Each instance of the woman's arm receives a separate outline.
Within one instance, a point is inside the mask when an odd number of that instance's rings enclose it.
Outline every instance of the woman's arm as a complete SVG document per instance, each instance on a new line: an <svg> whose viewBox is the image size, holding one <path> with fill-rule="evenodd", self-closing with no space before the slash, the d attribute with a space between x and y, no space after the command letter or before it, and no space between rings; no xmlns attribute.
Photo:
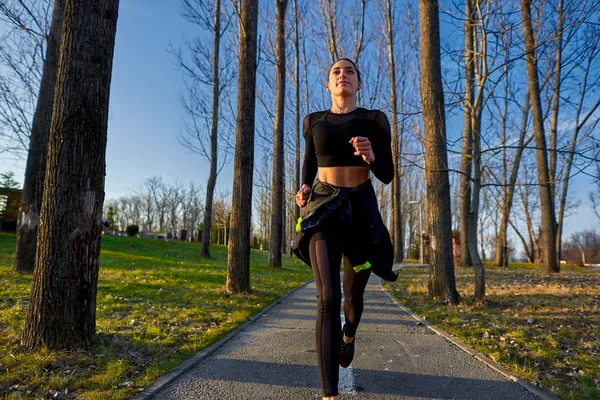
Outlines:
<svg viewBox="0 0 600 400"><path fill-rule="evenodd" d="M305 141L305 153L302 171L302 184L311 187L318 171L318 167L313 138L310 125L311 113L304 118L303 127L303 133Z"/></svg>
<svg viewBox="0 0 600 400"><path fill-rule="evenodd" d="M375 122L379 128L372 137L371 140L372 149L375 156L375 160L367 165L376 177L385 184L389 184L394 179L394 168L391 150L391 135L389 122L386 115L382 111L377 111L375 118Z"/></svg>

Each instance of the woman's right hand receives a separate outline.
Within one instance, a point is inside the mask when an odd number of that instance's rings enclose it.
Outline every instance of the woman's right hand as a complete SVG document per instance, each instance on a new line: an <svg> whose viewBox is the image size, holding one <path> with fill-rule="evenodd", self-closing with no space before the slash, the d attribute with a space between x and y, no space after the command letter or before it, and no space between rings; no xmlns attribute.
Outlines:
<svg viewBox="0 0 600 400"><path fill-rule="evenodd" d="M305 207L308 201L311 189L308 185L304 184L295 196L295 198L297 205L301 208Z"/></svg>

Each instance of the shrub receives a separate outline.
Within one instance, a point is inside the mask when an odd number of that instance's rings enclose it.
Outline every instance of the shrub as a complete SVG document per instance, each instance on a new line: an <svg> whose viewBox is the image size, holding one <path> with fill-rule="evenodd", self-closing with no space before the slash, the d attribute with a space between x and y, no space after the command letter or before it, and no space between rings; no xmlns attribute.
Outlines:
<svg viewBox="0 0 600 400"><path fill-rule="evenodd" d="M137 235L139 232L139 226L137 225L128 225L126 228L126 232L128 236L132 237Z"/></svg>

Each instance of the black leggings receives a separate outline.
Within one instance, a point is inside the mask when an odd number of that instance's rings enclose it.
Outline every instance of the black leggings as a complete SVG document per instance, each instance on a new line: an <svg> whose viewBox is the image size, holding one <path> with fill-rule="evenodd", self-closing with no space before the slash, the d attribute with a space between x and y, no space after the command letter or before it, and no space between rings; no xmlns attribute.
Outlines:
<svg viewBox="0 0 600 400"><path fill-rule="evenodd" d="M342 259L342 242L345 238L343 233L326 227L313 234L309 246L311 263L317 290L318 306L315 331L318 363L324 397L338 395L339 363L339 356L342 334L340 313L341 299L340 276L340 266ZM354 337L363 311L363 295L371 270L367 269L356 273L346 257L343 257L344 263L344 274L343 283L345 324L343 329L347 337Z"/></svg>

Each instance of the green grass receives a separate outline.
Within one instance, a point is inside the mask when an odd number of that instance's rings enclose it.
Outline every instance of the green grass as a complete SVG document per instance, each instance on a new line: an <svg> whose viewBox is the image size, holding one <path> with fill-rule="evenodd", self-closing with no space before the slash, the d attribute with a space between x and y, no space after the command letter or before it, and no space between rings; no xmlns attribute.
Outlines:
<svg viewBox="0 0 600 400"><path fill-rule="evenodd" d="M472 347L508 368L526 380L537 384L564 399L600 399L600 273L575 266L561 269L562 273L549 275L530 265L510 265L508 269L486 267L486 299L483 303L474 300L474 274L471 268L456 268L457 287L462 297L459 306L450 307L429 299L427 293L428 269L415 267L402 270L398 281L393 284L386 284L399 301L437 326L467 343Z"/></svg>
<svg viewBox="0 0 600 400"><path fill-rule="evenodd" d="M221 338L287 292L312 278L310 268L295 259L283 256L284 268L280 270L268 268L268 252L253 252L251 256L251 294L229 295L224 289L227 271L227 247L211 246L211 259L200 258L200 244L133 238L103 237L102 244L97 301L97 344L92 348L73 351L57 351L45 348L30 351L19 346L19 336L22 331L32 276L12 273L16 236L0 232L0 396L8 398L19 393L24 397L39 398L54 390L67 393L66 398L89 399L127 399L193 354Z"/></svg>

